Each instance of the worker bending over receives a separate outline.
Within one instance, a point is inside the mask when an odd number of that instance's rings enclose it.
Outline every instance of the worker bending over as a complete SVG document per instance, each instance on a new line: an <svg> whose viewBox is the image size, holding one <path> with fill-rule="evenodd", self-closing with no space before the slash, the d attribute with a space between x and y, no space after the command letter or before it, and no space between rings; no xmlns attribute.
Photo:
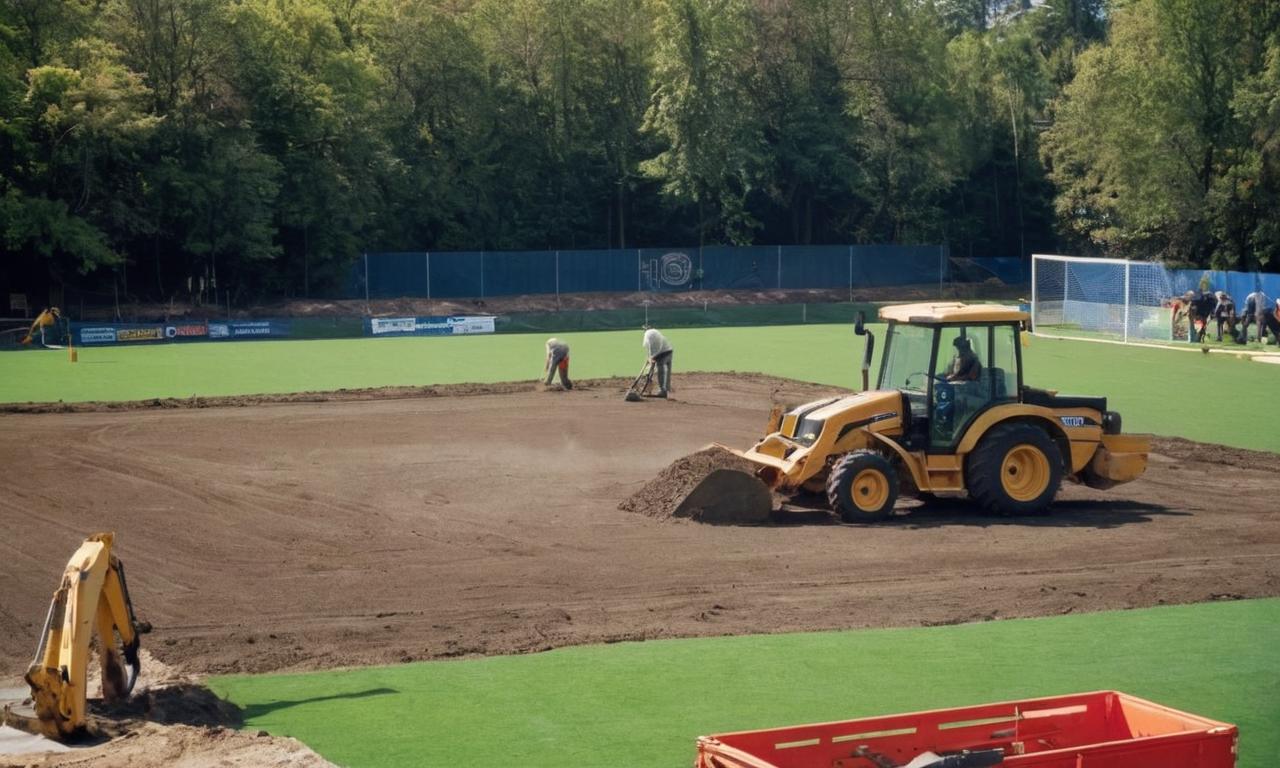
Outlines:
<svg viewBox="0 0 1280 768"><path fill-rule="evenodd" d="M1241 343L1248 343L1248 330L1250 323L1256 322L1258 327L1257 331L1258 341L1263 341L1270 324L1268 320L1273 314L1272 300L1261 290L1256 290L1246 296L1241 323L1240 339Z"/></svg>
<svg viewBox="0 0 1280 768"><path fill-rule="evenodd" d="M546 345L545 377L544 386L550 386L555 375L558 370L561 384L565 390L571 390L573 386L568 374L569 364L569 348L568 344L556 338L552 337L547 340Z"/></svg>
<svg viewBox="0 0 1280 768"><path fill-rule="evenodd" d="M658 380L659 390L655 396L661 398L666 398L670 390L672 366L673 347L670 343L656 328L646 328L642 344L646 351L649 362L655 366Z"/></svg>

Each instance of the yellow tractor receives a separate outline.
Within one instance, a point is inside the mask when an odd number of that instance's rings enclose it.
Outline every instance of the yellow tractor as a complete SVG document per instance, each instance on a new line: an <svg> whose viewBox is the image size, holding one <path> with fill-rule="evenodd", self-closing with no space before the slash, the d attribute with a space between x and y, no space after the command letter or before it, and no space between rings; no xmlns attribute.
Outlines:
<svg viewBox="0 0 1280 768"><path fill-rule="evenodd" d="M854 333L867 338L862 366L863 389L860 393L824 399L772 414L766 436L748 451L729 450L755 464L755 476L776 493L823 493L831 509L849 522L878 520L891 514L900 491L923 498L966 494L987 510L1009 514L1042 512L1051 504L1064 477L1100 489L1135 479L1146 469L1149 437L1121 434L1121 419L1101 397L1068 396L1024 385L1020 341L1028 315L1015 307L953 303L920 303L883 307L879 314L888 326L876 390L870 390L868 379L875 339L859 314ZM758 512L745 511L746 518L759 518Z"/></svg>

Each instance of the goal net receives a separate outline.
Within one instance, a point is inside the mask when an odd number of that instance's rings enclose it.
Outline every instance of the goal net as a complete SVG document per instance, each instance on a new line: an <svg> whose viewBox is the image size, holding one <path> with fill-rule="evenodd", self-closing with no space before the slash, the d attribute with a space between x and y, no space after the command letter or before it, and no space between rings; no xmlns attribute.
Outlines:
<svg viewBox="0 0 1280 768"><path fill-rule="evenodd" d="M1120 340L1172 340L1175 336L1171 300L1175 294L1170 273L1159 263L1036 254L1032 262L1032 324L1036 331L1072 336L1109 338Z"/></svg>

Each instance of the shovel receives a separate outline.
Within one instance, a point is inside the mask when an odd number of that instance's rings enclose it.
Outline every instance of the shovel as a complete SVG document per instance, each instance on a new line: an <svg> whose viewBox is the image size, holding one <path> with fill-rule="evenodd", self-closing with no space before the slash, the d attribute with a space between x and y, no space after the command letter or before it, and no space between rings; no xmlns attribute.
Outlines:
<svg viewBox="0 0 1280 768"><path fill-rule="evenodd" d="M642 396L651 386L654 370L653 362L646 362L640 373L632 383L628 389L625 398L625 402L639 402L643 400ZM644 380L641 386L642 379Z"/></svg>

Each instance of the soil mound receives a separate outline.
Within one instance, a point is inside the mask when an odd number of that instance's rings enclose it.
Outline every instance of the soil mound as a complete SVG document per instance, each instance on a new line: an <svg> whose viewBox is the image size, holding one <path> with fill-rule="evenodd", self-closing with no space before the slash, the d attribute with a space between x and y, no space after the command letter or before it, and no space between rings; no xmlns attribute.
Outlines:
<svg viewBox="0 0 1280 768"><path fill-rule="evenodd" d="M1183 438L1157 436L1152 439L1152 451L1177 460L1273 471L1280 470L1280 456L1274 453L1237 448L1221 445L1195 442Z"/></svg>
<svg viewBox="0 0 1280 768"><path fill-rule="evenodd" d="M278 768L331 768L332 764L295 739L217 727L209 728L184 725L163 725L149 722L142 724L122 737L94 746L62 752L48 752L0 756L0 766L27 766L31 768L81 768L89 765L110 768L223 768L231 767Z"/></svg>
<svg viewBox="0 0 1280 768"><path fill-rule="evenodd" d="M658 519L679 517L712 524L747 524L765 522L772 510L772 497L767 488L753 476L754 464L721 447L711 446L676 460L634 494L619 504L619 509Z"/></svg>

